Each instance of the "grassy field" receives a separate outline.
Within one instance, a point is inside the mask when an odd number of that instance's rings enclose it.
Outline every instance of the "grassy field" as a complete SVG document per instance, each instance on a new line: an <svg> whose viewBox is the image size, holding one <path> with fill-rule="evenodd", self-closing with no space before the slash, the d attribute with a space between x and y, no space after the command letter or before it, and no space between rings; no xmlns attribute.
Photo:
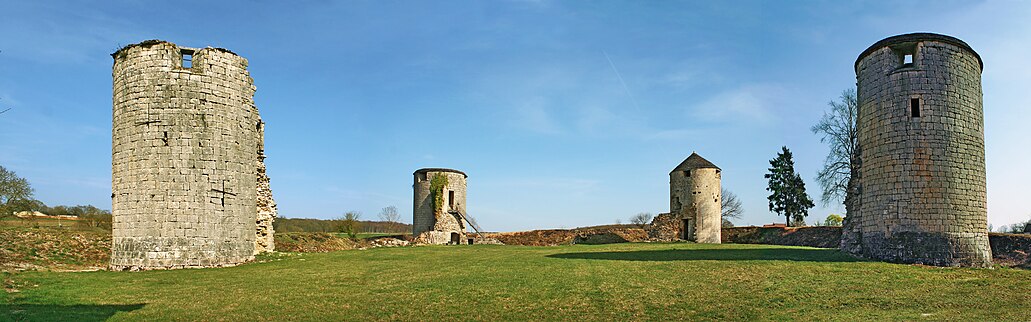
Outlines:
<svg viewBox="0 0 1031 322"><path fill-rule="evenodd" d="M627 244L544 247L476 245L355 250L315 254L286 253L262 257L259 262L231 268L136 272L29 272L3 273L5 292L0 292L0 320L308 320L757 320L815 319L824 320L1028 320L1031 309L1031 271L1001 268L992 270L948 269L858 261L829 249L757 245L721 245L637 243Z"/></svg>

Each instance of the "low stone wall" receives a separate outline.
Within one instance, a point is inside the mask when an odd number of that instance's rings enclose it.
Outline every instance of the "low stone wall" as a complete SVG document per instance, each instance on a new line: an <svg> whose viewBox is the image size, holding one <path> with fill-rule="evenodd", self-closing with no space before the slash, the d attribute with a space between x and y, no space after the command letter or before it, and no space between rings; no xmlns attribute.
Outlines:
<svg viewBox="0 0 1031 322"><path fill-rule="evenodd" d="M628 242L638 242L648 240L648 234L644 229L636 228L587 228L583 229L560 229L484 234L488 237L495 238L507 245L542 246L549 246L575 244L602 244Z"/></svg>
<svg viewBox="0 0 1031 322"><path fill-rule="evenodd" d="M668 213L660 213L654 217L651 223L646 229L649 239L656 241L670 242L679 240L682 234L682 219L678 216Z"/></svg>
<svg viewBox="0 0 1031 322"><path fill-rule="evenodd" d="M751 226L745 227L722 228L722 243L754 244L764 244L829 248L839 248L841 236L841 227L816 226L812 227L760 227Z"/></svg>
<svg viewBox="0 0 1031 322"><path fill-rule="evenodd" d="M1031 234L1017 234L989 233L989 240L993 255L993 259L995 263L1005 266L1018 267L1027 269L1031 269Z"/></svg>
<svg viewBox="0 0 1031 322"><path fill-rule="evenodd" d="M816 247L827 248L838 248L841 236L841 227L742 227L724 228L722 234L724 243L763 244ZM1026 268L1031 268L1031 234L1019 234L989 233L989 237L994 263L1004 266Z"/></svg>

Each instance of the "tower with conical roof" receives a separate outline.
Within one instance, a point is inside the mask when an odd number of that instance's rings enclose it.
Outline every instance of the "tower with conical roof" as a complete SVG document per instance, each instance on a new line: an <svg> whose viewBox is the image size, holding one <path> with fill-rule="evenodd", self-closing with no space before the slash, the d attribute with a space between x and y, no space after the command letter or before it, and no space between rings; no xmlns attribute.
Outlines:
<svg viewBox="0 0 1031 322"><path fill-rule="evenodd" d="M696 153L692 154L670 172L670 212L682 220L681 239L703 243L721 243L721 230L722 226L721 213L721 170L711 162L703 158Z"/></svg>

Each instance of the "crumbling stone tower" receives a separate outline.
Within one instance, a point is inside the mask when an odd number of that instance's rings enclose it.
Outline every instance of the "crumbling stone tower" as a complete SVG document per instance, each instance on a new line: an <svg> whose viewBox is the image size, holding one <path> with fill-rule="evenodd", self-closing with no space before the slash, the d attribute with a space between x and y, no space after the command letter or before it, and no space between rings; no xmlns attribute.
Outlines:
<svg viewBox="0 0 1031 322"><path fill-rule="evenodd" d="M264 169L261 136L262 124L253 100L255 88L247 70L247 60L225 49L180 47L170 42L151 40L124 47L113 54L112 207L114 224L111 269L156 269L229 266L252 260L256 250L257 193L259 168Z"/></svg>
<svg viewBox="0 0 1031 322"><path fill-rule="evenodd" d="M700 243L721 243L722 220L721 215L721 170L716 166L696 153L692 153L689 157L672 170L670 174L670 204L671 214L678 217L682 220L681 231L681 238Z"/></svg>
<svg viewBox="0 0 1031 322"><path fill-rule="evenodd" d="M963 41L949 36L926 33L917 33L890 37L873 44L860 55L855 63L858 85L858 137L861 150L858 213L848 215L852 229L846 229L844 239L854 241L860 245L842 248L864 257L893 262L948 266L989 267L992 263L987 231L984 133L981 82L982 61L977 53Z"/></svg>
<svg viewBox="0 0 1031 322"><path fill-rule="evenodd" d="M464 219L466 214L466 174L458 170L439 168L425 168L414 171L414 203L413 234L418 241L430 244L463 244L466 239L466 228ZM439 191L432 191L431 183L435 176L442 176L447 179L447 184ZM443 198L442 204L437 208L434 203L434 193L440 193Z"/></svg>

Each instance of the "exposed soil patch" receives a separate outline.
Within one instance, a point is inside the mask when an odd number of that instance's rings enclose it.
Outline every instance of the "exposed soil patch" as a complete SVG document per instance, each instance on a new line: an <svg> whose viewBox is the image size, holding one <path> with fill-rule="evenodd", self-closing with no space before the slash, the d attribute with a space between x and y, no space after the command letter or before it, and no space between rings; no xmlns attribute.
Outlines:
<svg viewBox="0 0 1031 322"><path fill-rule="evenodd" d="M95 231L81 231L52 228L15 228L5 227L0 229L0 271L13 271L37 269L62 270L92 270L101 269L107 266L110 258L111 236L109 232Z"/></svg>
<svg viewBox="0 0 1031 322"><path fill-rule="evenodd" d="M275 250L281 252L314 252L314 253L353 249L362 247L363 242L340 237L329 233L296 233L277 233L275 236Z"/></svg>

